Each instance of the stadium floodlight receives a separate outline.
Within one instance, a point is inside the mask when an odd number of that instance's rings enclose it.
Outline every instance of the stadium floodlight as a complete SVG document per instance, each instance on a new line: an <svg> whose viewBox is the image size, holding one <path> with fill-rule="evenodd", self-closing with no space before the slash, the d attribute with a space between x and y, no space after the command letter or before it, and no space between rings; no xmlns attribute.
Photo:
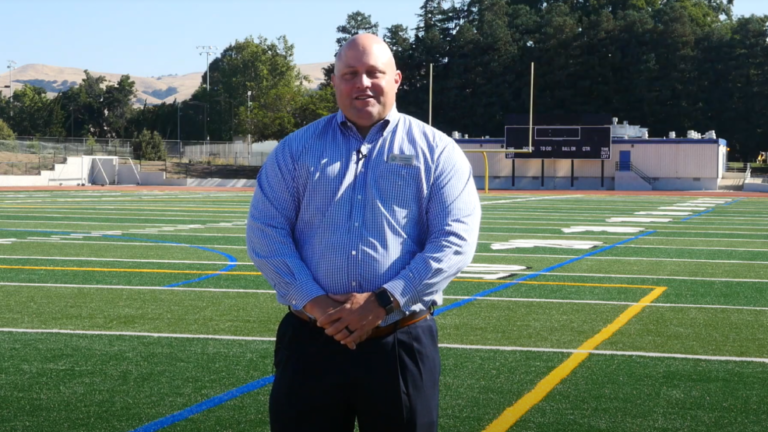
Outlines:
<svg viewBox="0 0 768 432"><path fill-rule="evenodd" d="M207 80L206 85L206 90L210 92L210 84L209 61L209 56L217 54L218 47L214 46L197 46L197 50L204 50L198 53L201 55L206 54L206 76Z"/></svg>
<svg viewBox="0 0 768 432"><path fill-rule="evenodd" d="M9 89L11 95L13 94L12 85L12 73L13 69L15 69L16 62L12 60L8 60L8 64L7 69L9 69L9 85L10 83Z"/></svg>

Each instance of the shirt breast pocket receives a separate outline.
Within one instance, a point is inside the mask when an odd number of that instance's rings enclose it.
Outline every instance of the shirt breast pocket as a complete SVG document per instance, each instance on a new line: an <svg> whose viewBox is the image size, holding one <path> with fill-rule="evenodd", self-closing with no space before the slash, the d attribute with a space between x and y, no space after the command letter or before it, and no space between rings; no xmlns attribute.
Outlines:
<svg viewBox="0 0 768 432"><path fill-rule="evenodd" d="M377 203L398 226L403 227L410 222L414 222L419 219L418 215L424 212L422 207L424 192L424 183L420 167L416 165L404 165L387 163L377 174L375 183Z"/></svg>

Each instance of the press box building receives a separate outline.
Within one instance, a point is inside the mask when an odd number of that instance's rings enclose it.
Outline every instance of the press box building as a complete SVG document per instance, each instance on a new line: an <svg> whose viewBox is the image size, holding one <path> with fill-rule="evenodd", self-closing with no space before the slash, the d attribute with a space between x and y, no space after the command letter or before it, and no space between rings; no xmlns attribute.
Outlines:
<svg viewBox="0 0 768 432"><path fill-rule="evenodd" d="M541 159L516 159L512 153L486 153L489 189L511 189L654 190L717 190L723 178L727 161L727 143L710 132L703 136L691 130L686 138L676 138L672 132L669 138L647 138L647 129L619 123L614 118L610 159L595 160ZM504 139L462 139L455 137L463 150L500 150L505 148ZM481 152L468 152L467 156L471 163L478 188L485 188L485 158Z"/></svg>

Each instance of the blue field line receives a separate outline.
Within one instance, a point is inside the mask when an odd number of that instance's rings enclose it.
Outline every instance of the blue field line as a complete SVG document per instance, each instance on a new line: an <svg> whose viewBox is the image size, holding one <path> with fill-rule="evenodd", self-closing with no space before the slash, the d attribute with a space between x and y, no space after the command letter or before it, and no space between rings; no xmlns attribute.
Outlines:
<svg viewBox="0 0 768 432"><path fill-rule="evenodd" d="M739 199L732 201L728 203L722 204L725 206L727 206L743 200L745 200L745 198L739 198Z"/></svg>
<svg viewBox="0 0 768 432"><path fill-rule="evenodd" d="M152 432L171 425L203 411L209 409L226 402L238 396L260 388L274 381L274 376L272 375L230 391L197 404L187 409L163 418L134 430L129 432ZM526 280L532 279L540 275L545 274L574 262L600 253L637 239L650 235L657 231L653 230L636 236L571 259L559 264L548 267L540 271L523 276L515 280L481 292L470 297L435 310L433 315L435 316L469 303L479 298L504 289ZM226 397L229 395L255 383L259 383L269 381L257 387L243 392L237 395Z"/></svg>
<svg viewBox="0 0 768 432"><path fill-rule="evenodd" d="M192 283L212 278L232 270L236 267L237 259L233 256L224 252L200 246L183 244L169 241L145 239L122 236L106 235L101 236L105 238L133 240L144 241L156 243L169 244L189 247L218 254L228 259L229 265L221 269L216 273L210 274L194 279L183 281L164 286L169 288Z"/></svg>
<svg viewBox="0 0 768 432"><path fill-rule="evenodd" d="M713 211L714 209L715 208L710 208L712 209L709 209L700 213L687 217L681 220L681 222L683 222L689 220L693 218L698 217Z"/></svg>
<svg viewBox="0 0 768 432"><path fill-rule="evenodd" d="M655 233L657 231L653 230L602 248L587 253L578 257L572 258L564 262L554 265L533 273L526 275L504 284L478 293L466 299L461 300L439 308L434 311L434 316L436 316L453 309L460 307L490 294L500 291L524 281L532 279L560 268L567 265L611 249L632 241Z"/></svg>
<svg viewBox="0 0 768 432"><path fill-rule="evenodd" d="M192 283L218 276L232 270L236 267L237 259L233 256L224 252L201 246L191 245L166 241L140 238L136 238L124 236L106 235L100 235L100 237L113 239L130 240L156 243L169 244L193 248L208 252L212 252L220 255L226 258L230 264L214 273L210 274L191 280L187 280L164 286L169 288ZM83 233L66 232L42 230L14 229L0 228L0 231L12 231L27 232L42 233L62 235L87 235Z"/></svg>
<svg viewBox="0 0 768 432"><path fill-rule="evenodd" d="M133 430L130 432L154 432L195 415L201 412L222 404L230 400L251 392L271 384L274 380L274 376L268 376L244 385L211 398L170 415L154 421Z"/></svg>

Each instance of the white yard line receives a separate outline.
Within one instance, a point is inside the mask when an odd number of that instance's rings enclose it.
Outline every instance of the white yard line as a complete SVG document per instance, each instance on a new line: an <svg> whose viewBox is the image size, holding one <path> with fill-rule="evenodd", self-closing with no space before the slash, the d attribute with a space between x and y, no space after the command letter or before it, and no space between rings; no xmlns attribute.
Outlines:
<svg viewBox="0 0 768 432"><path fill-rule="evenodd" d="M539 197L525 198L505 200L489 201L482 201L480 205L505 203L527 201L542 200L563 199L583 197L583 195L567 195L563 196L553 196Z"/></svg>
<svg viewBox="0 0 768 432"><path fill-rule="evenodd" d="M499 346L464 345L454 344L439 344L440 348L459 349L536 352L567 353L584 353L604 355L614 355L686 359L712 361L724 361L768 363L768 358L692 355L667 353L593 350L583 350L547 348ZM176 334L133 332L98 331L48 329L34 329L0 328L0 332L15 333L48 334L91 335L118 336L131 336L165 338L206 339L252 341L275 341L275 337L258 337L215 335Z"/></svg>
<svg viewBox="0 0 768 432"><path fill-rule="evenodd" d="M140 223L127 223L105 222L84 222L62 221L51 221L29 220L0 220L0 222L25 223L64 224L94 225L109 225L113 226L117 225L140 226L150 226L173 227L177 227L179 224L162 224ZM231 228L245 228L245 225L240 221L230 221L230 223L238 223L238 226L206 226L208 227ZM38 227L39 230L47 230L44 228ZM51 231L56 231L55 229L46 229Z"/></svg>
<svg viewBox="0 0 768 432"><path fill-rule="evenodd" d="M0 282L0 286L19 286L42 287L71 288L86 288L109 289L126 289L149 290L185 291L225 292L249 293L266 294L275 294L275 291L269 290L234 289L198 288L174 287L133 286L111 285L93 285L71 284L50 284L30 283Z"/></svg>
<svg viewBox="0 0 768 432"><path fill-rule="evenodd" d="M132 262L155 263L167 263L190 264L213 264L250 265L254 264L250 262L205 261L168 260L155 260L133 259L111 258L85 257L63 257L59 256L55 257L35 256L4 256L0 255L0 259L34 259L43 260L88 261L101 261Z"/></svg>
<svg viewBox="0 0 768 432"><path fill-rule="evenodd" d="M509 232L505 233L495 232L480 232L481 235L522 236L523 235L533 237L591 237L620 238L627 238L630 236L622 235L593 234L567 234L563 233L559 234L531 233L523 233ZM754 239L713 238L682 237L650 236L652 237L646 237L636 240L646 242L660 240L681 240L704 241L721 241L744 242L768 242L768 240ZM488 241L486 243L492 243L494 242ZM664 230L664 232L669 232L668 230Z"/></svg>
<svg viewBox="0 0 768 432"><path fill-rule="evenodd" d="M629 260L633 261L637 260L648 261L657 261L662 262L666 261L677 262L717 263L734 264L768 264L768 262L754 261L724 260L708 260L686 259L662 258L623 257L613 257L591 256L584 259L615 260ZM564 258L568 259L575 258L578 256L555 255L533 254L518 254L496 253L486 253L478 252L474 255L493 256L533 257L554 258Z"/></svg>
<svg viewBox="0 0 768 432"><path fill-rule="evenodd" d="M768 283L768 279L747 279L725 278L708 278L694 277L672 276L660 276L638 275L599 274L571 273L550 272L543 276L571 276L594 277L619 278L655 279L687 280L714 281L737 282L749 282ZM532 274L536 272L517 272L517 274Z"/></svg>
<svg viewBox="0 0 768 432"><path fill-rule="evenodd" d="M48 329L28 329L0 328L0 332L29 333L47 333L66 334L89 335L102 335L125 336L141 336L156 337L177 338L204 339L238 340L253 341L274 341L275 337L253 337L237 336L215 335L174 334L156 333L130 332L93 331L70 330Z"/></svg>
<svg viewBox="0 0 768 432"><path fill-rule="evenodd" d="M714 361L756 362L761 363L768 363L768 358L733 357L725 356L716 356L694 355L666 353L641 352L619 351L595 350L583 350L565 349L547 348L525 347L493 346L461 345L455 344L438 344L442 348L468 349L483 350L516 351L533 352L572 353L584 353L606 355L639 356L644 357L671 358Z"/></svg>
<svg viewBox="0 0 768 432"><path fill-rule="evenodd" d="M182 244L160 243L127 242L101 241L75 241L61 240L54 243L61 244L69 243L78 244L92 244L115 245L140 246L162 246L185 247L197 246L215 249L222 248L246 249L246 246L216 245L190 245ZM14 243L24 242L35 243L50 243L57 239L53 239L49 240L34 240L36 241L20 240L14 241ZM139 233L131 233L134 234L141 234Z"/></svg>
<svg viewBox="0 0 768 432"><path fill-rule="evenodd" d="M594 300L574 300L552 299L524 298L510 298L488 297L454 296L443 296L447 299L464 299L475 298L478 300L503 301L526 302L539 302L589 304L624 305L630 306L640 304L635 302L604 301ZM764 311L768 311L768 307L733 306L717 305L672 304L660 303L651 303L647 304L643 303L645 306L664 307L698 308L721 309L749 310Z"/></svg>
<svg viewBox="0 0 768 432"><path fill-rule="evenodd" d="M624 244L619 246L620 247L648 248L675 249L682 249L705 250L716 250L739 251L749 251L768 252L768 249L757 249L735 248L709 247L697 247L675 246L663 246L641 245L636 245Z"/></svg>
<svg viewBox="0 0 768 432"><path fill-rule="evenodd" d="M62 218L96 218L119 219L162 219L169 220L192 221L200 221L221 222L221 218L203 218L193 217L185 218L160 216L156 217L136 216L116 216L87 214L78 215L78 214L71 215L49 214L30 214L26 213L22 214L18 213L0 213L1 216L39 217ZM48 221L48 223L56 223L59 221ZM143 214L147 214L146 212L142 212ZM239 215L235 215L237 218Z"/></svg>

